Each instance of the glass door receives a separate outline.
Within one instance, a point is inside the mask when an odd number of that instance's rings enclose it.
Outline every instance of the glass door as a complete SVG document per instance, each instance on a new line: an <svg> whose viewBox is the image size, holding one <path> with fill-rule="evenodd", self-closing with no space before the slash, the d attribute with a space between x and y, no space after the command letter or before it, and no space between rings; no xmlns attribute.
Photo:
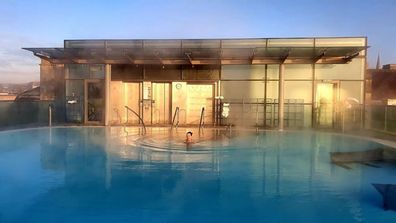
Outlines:
<svg viewBox="0 0 396 223"><path fill-rule="evenodd" d="M85 83L85 123L90 124L102 124L104 119L104 86L103 81L99 80L86 80Z"/></svg>
<svg viewBox="0 0 396 223"><path fill-rule="evenodd" d="M337 83L317 83L316 88L315 103L316 123L317 127L331 128L334 127L335 121L335 111L337 100Z"/></svg>
<svg viewBox="0 0 396 223"><path fill-rule="evenodd" d="M169 124L170 122L170 107L171 109L170 98L171 94L170 93L171 86L170 83L152 83L152 110L151 108L152 116L152 124Z"/></svg>

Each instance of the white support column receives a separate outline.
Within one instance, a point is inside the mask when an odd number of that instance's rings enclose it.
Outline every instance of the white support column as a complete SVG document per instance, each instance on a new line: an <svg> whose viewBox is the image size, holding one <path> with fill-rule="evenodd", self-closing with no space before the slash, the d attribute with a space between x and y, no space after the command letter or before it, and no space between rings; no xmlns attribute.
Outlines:
<svg viewBox="0 0 396 223"><path fill-rule="evenodd" d="M279 67L279 84L278 91L279 89L278 108L278 125L279 131L283 131L284 125L284 64L280 64Z"/></svg>
<svg viewBox="0 0 396 223"><path fill-rule="evenodd" d="M105 126L107 126L109 125L110 115L111 114L110 109L110 90L111 72L111 66L110 64L106 64L105 67L105 113L104 122Z"/></svg>

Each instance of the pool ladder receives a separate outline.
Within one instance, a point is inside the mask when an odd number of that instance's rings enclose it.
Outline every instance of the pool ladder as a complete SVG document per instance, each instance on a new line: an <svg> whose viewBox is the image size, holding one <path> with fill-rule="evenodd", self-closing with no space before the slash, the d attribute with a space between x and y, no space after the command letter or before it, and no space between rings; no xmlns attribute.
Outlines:
<svg viewBox="0 0 396 223"><path fill-rule="evenodd" d="M126 123L124 124L128 124L129 112L131 112L136 115L139 119L141 124L142 124L144 130L144 134L146 134L146 127L143 120L138 113L137 114L134 110L127 106L125 106L127 112L126 117Z"/></svg>
<svg viewBox="0 0 396 223"><path fill-rule="evenodd" d="M172 131L173 127L176 127L177 128L179 124L179 111L180 111L179 107L176 107L174 115L172 121L171 129ZM176 125L175 123L176 120Z"/></svg>
<svg viewBox="0 0 396 223"><path fill-rule="evenodd" d="M201 132L201 130L202 130L204 126L204 121L205 109L206 108L202 107L200 119L199 126L199 132Z"/></svg>

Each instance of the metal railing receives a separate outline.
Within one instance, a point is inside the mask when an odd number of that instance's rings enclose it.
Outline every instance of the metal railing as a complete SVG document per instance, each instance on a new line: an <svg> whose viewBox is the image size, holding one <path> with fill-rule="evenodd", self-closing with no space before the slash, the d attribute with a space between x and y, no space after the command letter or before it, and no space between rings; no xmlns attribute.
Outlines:
<svg viewBox="0 0 396 223"><path fill-rule="evenodd" d="M172 130L174 126L177 128L179 124L179 111L180 111L179 107L176 107L175 112L173 116L171 128ZM176 125L175 123L176 120Z"/></svg>
<svg viewBox="0 0 396 223"><path fill-rule="evenodd" d="M366 106L366 126L370 129L384 132L394 134L396 134L396 106L390 105L368 105L370 106Z"/></svg>
<svg viewBox="0 0 396 223"><path fill-rule="evenodd" d="M199 126L199 133L201 131L204 126L204 117L205 109L206 108L202 107L200 119Z"/></svg>
<svg viewBox="0 0 396 223"><path fill-rule="evenodd" d="M138 113L137 113L129 107L127 106L125 106L126 110L126 123L124 124L128 124L129 118L129 111L136 115L139 119L143 126L144 132L145 135L146 133L146 127L143 120Z"/></svg>

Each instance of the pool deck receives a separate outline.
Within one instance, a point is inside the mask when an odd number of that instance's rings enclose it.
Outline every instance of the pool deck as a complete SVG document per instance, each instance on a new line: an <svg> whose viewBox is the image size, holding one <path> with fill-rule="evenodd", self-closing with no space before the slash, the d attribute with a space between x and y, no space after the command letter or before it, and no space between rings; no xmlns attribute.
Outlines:
<svg viewBox="0 0 396 223"><path fill-rule="evenodd" d="M372 140L376 142L392 148L396 149L396 135L387 134L382 132L375 131L371 130L363 129L358 131L346 132L342 134L356 136Z"/></svg>

